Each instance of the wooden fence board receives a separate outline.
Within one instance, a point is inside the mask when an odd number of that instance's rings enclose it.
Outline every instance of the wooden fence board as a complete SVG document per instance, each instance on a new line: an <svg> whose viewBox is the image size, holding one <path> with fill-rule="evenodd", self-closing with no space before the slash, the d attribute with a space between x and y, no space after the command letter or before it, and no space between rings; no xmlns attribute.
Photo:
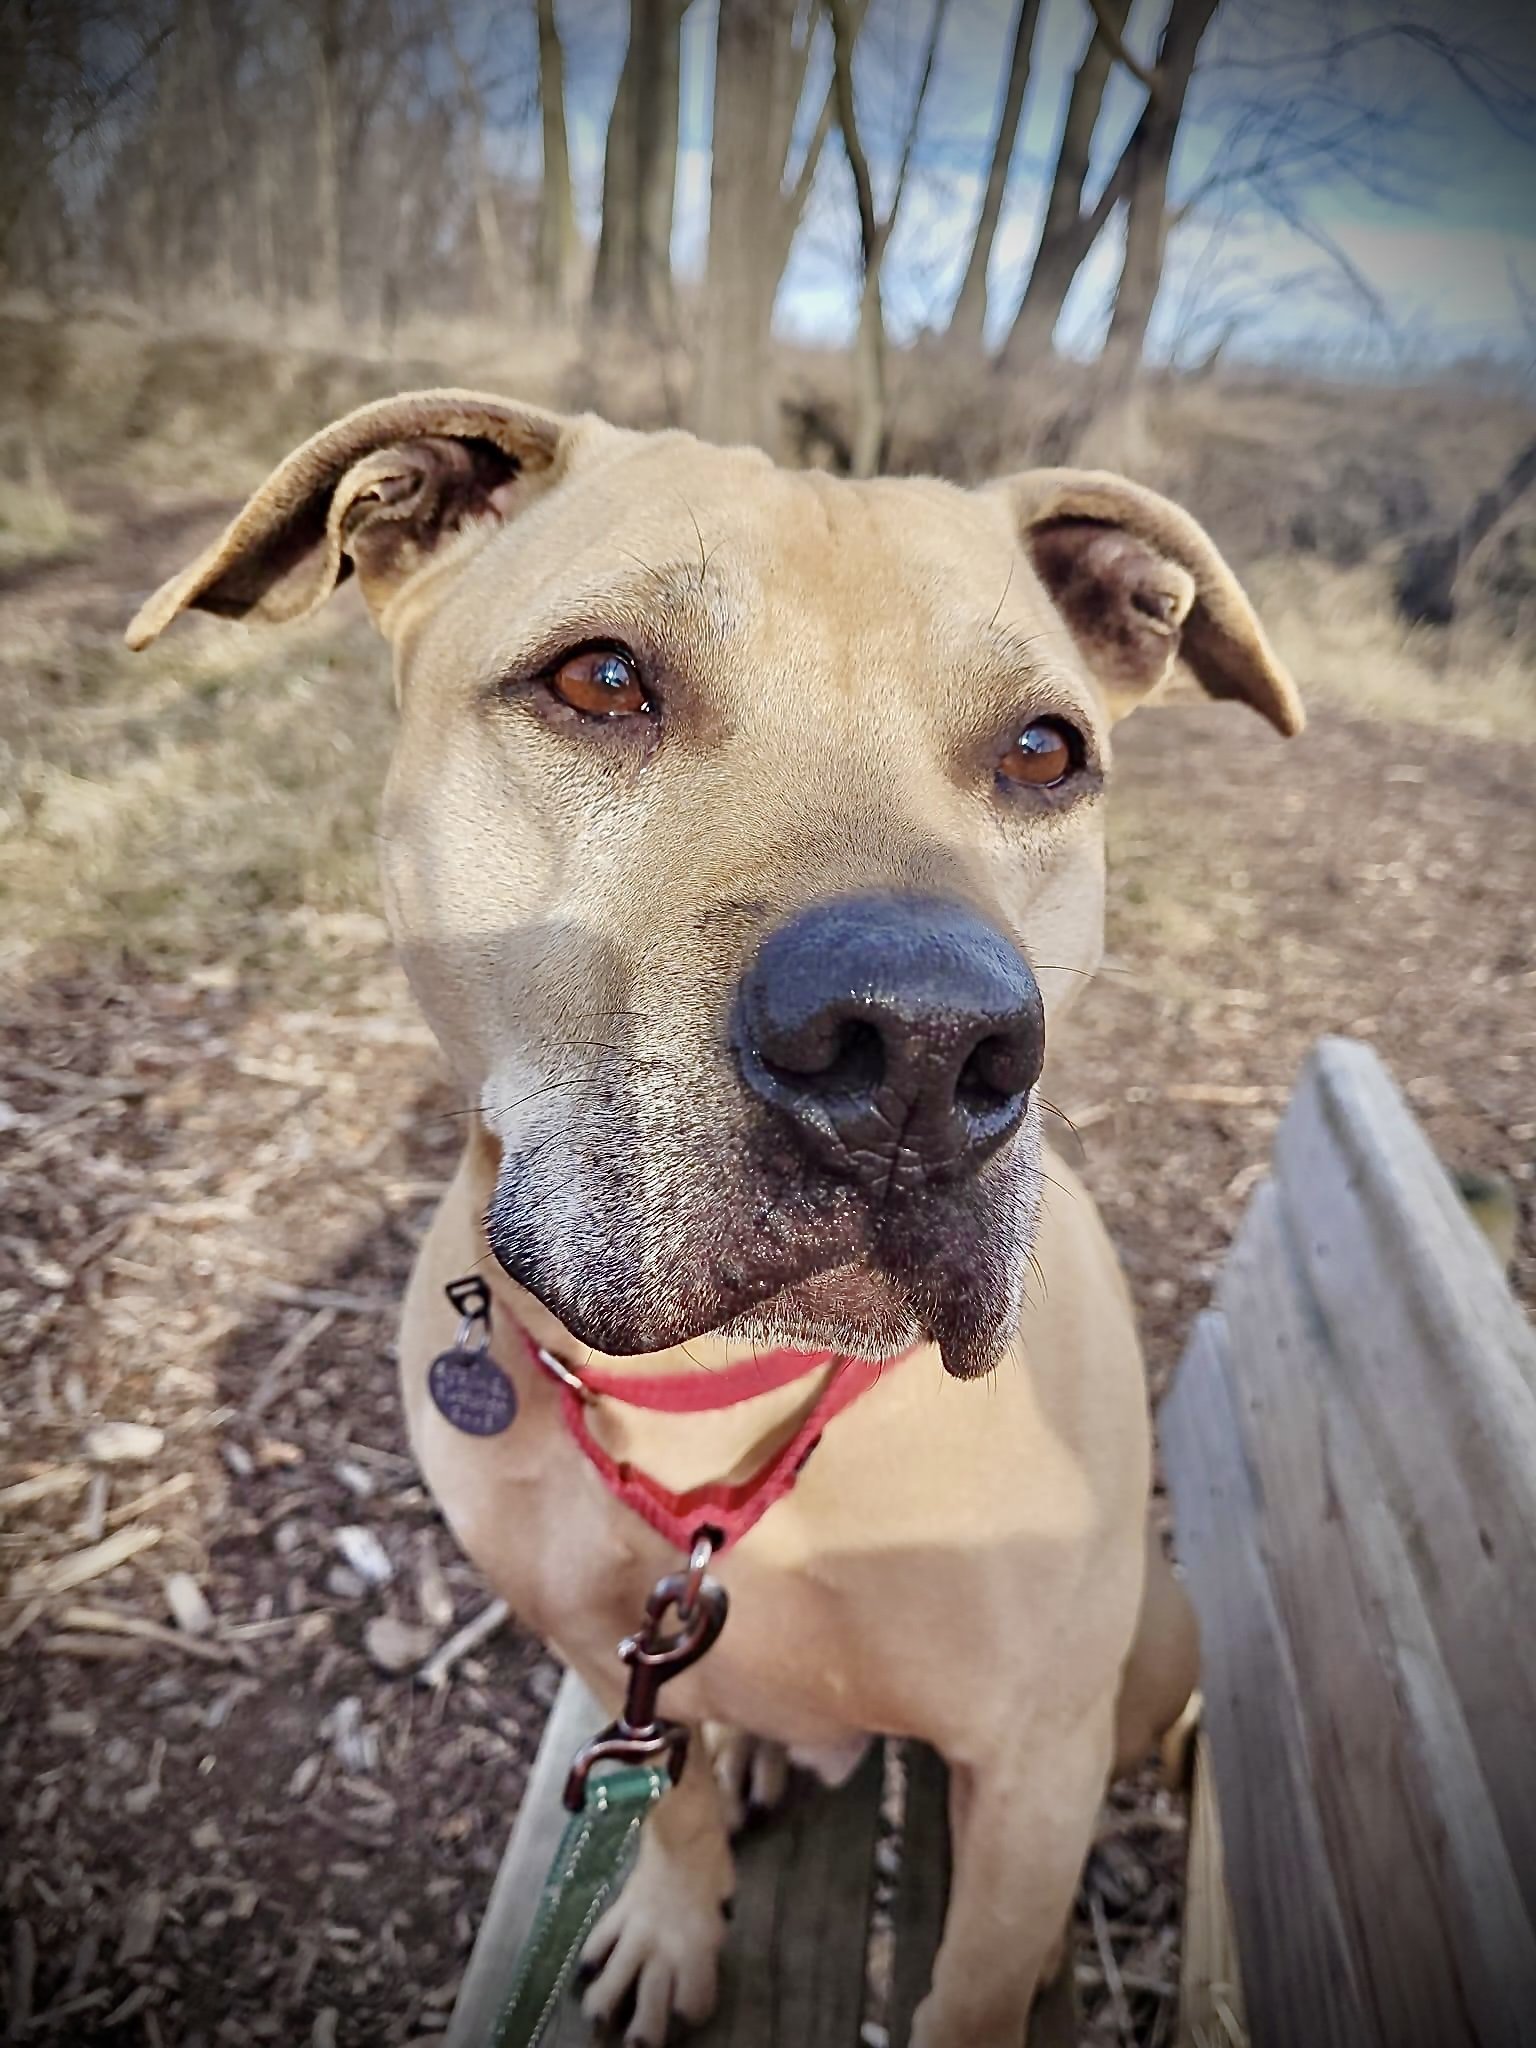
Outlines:
<svg viewBox="0 0 1536 2048"><path fill-rule="evenodd" d="M1376 2038L1400 2048L1442 2048L1461 2039L1536 2048L1536 1946L1451 1678L1440 1656L1401 1531L1383 1499L1371 1452L1292 1250L1278 1190L1270 1183L1257 1190L1218 1287L1228 1334L1227 1358L1259 1506L1259 1547L1296 1668L1313 1767L1312 1790Z"/></svg>
<svg viewBox="0 0 1536 2048"><path fill-rule="evenodd" d="M1385 1071L1365 1047L1325 1039L1310 1058L1277 1137L1275 1181L1257 1190L1217 1287L1218 1308L1200 1319L1161 1419L1180 1547L1203 1628L1208 1733L1221 1799L1229 1878L1254 2048L1315 2048L1339 2038L1369 2048L1536 2048L1536 1634L1528 1624L1536 1575L1536 1343L1487 1248Z"/></svg>
<svg viewBox="0 0 1536 2048"><path fill-rule="evenodd" d="M1536 1920L1536 1634L1531 1618L1536 1577L1536 1340L1488 1249L1385 1071L1364 1046L1325 1039L1313 1055L1277 1138L1277 1166L1290 1231L1327 1328L1337 1370L1361 1417L1379 1475L1378 1484L1409 1548L1437 1641L1456 1687L1532 1919Z"/></svg>
<svg viewBox="0 0 1536 2048"><path fill-rule="evenodd" d="M1220 1794L1229 1891L1237 1927L1249 2023L1255 2048L1363 2048L1365 2008L1311 1791L1312 1758L1296 1672L1258 1547L1259 1513L1226 1363L1224 1319L1209 1311L1199 1319L1160 1418L1163 1458L1176 1504L1179 1549L1202 1628L1206 1720Z"/></svg>

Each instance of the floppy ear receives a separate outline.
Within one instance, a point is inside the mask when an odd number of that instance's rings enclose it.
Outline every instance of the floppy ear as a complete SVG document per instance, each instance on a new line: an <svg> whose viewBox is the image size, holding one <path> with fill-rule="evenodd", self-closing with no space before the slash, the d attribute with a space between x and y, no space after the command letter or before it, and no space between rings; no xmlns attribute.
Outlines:
<svg viewBox="0 0 1536 2048"><path fill-rule="evenodd" d="M233 618L294 619L314 610L355 567L366 599L375 616L445 540L471 523L500 521L548 484L568 424L555 415L469 391L437 390L402 395L365 406L328 426L289 455L249 500L219 540L145 602L126 631L129 647L142 649L189 607Z"/></svg>
<svg viewBox="0 0 1536 2048"><path fill-rule="evenodd" d="M1132 709L1182 669L1212 696L1241 699L1263 714L1285 736L1298 734L1306 719L1296 687L1270 645L1235 576L1199 523L1165 497L1110 473L1059 469L1026 472L990 488L1006 495L1037 573L1066 623L1116 719Z"/></svg>

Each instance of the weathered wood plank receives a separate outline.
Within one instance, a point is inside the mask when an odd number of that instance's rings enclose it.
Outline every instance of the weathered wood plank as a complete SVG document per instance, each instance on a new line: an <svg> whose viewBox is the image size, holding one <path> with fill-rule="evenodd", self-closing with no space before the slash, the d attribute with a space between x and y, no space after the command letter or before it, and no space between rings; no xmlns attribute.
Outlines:
<svg viewBox="0 0 1536 2048"><path fill-rule="evenodd" d="M570 1762L582 1744L610 1718L576 1674L568 1672L558 1690L477 1935L445 2038L445 2048L482 2048L507 1992L518 1955L530 1929L546 1875L568 1819L561 1799Z"/></svg>
<svg viewBox="0 0 1536 2048"><path fill-rule="evenodd" d="M723 1970L719 2009L711 2023L689 2035L690 2048L849 2048L858 2041L865 1994L865 1971L882 1771L880 1745L875 1743L852 1779L835 1791L797 1776L784 1808L745 1833L736 1844L738 1885Z"/></svg>
<svg viewBox="0 0 1536 2048"><path fill-rule="evenodd" d="M1214 2048L1214 2044L1248 2039L1239 1955L1225 1873L1225 1855L1217 1790L1209 1750L1209 1738L1202 1732L1196 1735L1190 1798L1190 1825L1180 1963L1178 2048Z"/></svg>
<svg viewBox="0 0 1536 2048"><path fill-rule="evenodd" d="M906 2048L913 2015L929 1986L933 1960L942 1929L950 1881L950 1849L947 1770L937 1753L910 1742L904 1748L906 1787L900 1873L892 1909L895 1951L888 2021L893 2048Z"/></svg>
<svg viewBox="0 0 1536 2048"><path fill-rule="evenodd" d="M1219 1284L1237 1405L1259 1505L1259 1545L1298 1676L1314 1771L1312 1790L1376 2040L1400 2048L1445 2048L1460 2042L1536 2045L1536 1946L1453 1683L1441 1658L1399 1525L1383 1500L1372 1453L1294 1255L1278 1189L1268 1183L1256 1192Z"/></svg>
<svg viewBox="0 0 1536 2048"><path fill-rule="evenodd" d="M1298 1678L1258 1546L1259 1508L1232 1393L1224 1318L1208 1311L1198 1321L1159 1420L1163 1458L1175 1504L1178 1545L1202 1628L1207 1727L1221 1800L1229 1890L1237 1927L1254 2048L1359 2048L1371 2038L1364 2024L1365 2007L1313 1798L1314 1764Z"/></svg>
<svg viewBox="0 0 1536 2048"><path fill-rule="evenodd" d="M1279 1132L1276 1157L1290 1233L1328 1329L1338 1373L1358 1409L1387 1504L1410 1552L1436 1642L1452 1679L1532 1920L1536 1918L1536 1631L1530 1624L1532 1587L1536 1585L1536 1336L1519 1311L1492 1257L1390 1079L1368 1048L1327 1039L1315 1050Z"/></svg>
<svg viewBox="0 0 1536 2048"><path fill-rule="evenodd" d="M927 1747L913 1743L905 1745L907 1781L901 1848L901 1871L892 1910L895 1956L887 2021L893 2048L907 2048L913 2015L928 1989L934 1957L942 1931L950 1879L950 1852L947 1773L941 1757ZM1064 1968L1040 1996L1030 2016L1026 2048L1075 2048L1078 2032L1078 2005L1070 1955Z"/></svg>

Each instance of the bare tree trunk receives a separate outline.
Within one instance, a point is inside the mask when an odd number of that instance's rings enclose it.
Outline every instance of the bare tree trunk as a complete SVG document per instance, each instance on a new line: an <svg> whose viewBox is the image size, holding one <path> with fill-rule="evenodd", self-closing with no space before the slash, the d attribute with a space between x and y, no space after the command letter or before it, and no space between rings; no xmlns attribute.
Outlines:
<svg viewBox="0 0 1536 2048"><path fill-rule="evenodd" d="M593 283L593 308L607 316L643 319L654 327L664 326L670 317L672 295L670 249L677 167L681 24L685 0L630 0L630 38L610 120L604 166L602 224Z"/></svg>
<svg viewBox="0 0 1536 2048"><path fill-rule="evenodd" d="M541 124L543 156L536 255L536 292L541 309L548 318L563 322L574 311L579 257L564 96L564 57L556 20L554 0L537 0Z"/></svg>
<svg viewBox="0 0 1536 2048"><path fill-rule="evenodd" d="M1200 43L1214 15L1220 0L1174 0L1160 43L1156 85L1132 141L1125 254L1104 352L1104 368L1111 381L1128 381L1141 361L1147 331L1161 282L1169 225L1167 189L1172 156Z"/></svg>
<svg viewBox="0 0 1536 2048"><path fill-rule="evenodd" d="M639 237L639 199L635 170L636 153L637 99L634 11L632 7L631 39L611 108L605 147L599 235L592 282L592 304L598 313L618 313L627 309Z"/></svg>
<svg viewBox="0 0 1536 2048"><path fill-rule="evenodd" d="M777 291L834 117L833 87L829 86L792 187L784 182L816 19L814 8L801 45L795 44L796 0L721 0L717 39L709 238L704 300L704 322L692 404L694 430L709 440L774 445L776 404L771 355L771 324ZM855 35L865 10L865 0L853 0L849 15Z"/></svg>
<svg viewBox="0 0 1536 2048"><path fill-rule="evenodd" d="M485 144L486 112L484 100L471 68L461 52L454 29L450 0L440 0L439 19L442 37L458 83L460 102L469 127L476 233L487 293L497 313L505 309L510 295L506 249L496 197L495 185ZM403 217L404 208L397 208L397 224Z"/></svg>
<svg viewBox="0 0 1536 2048"><path fill-rule="evenodd" d="M877 211L868 156L858 131L853 78L853 51L856 32L848 0L829 0L834 40L833 78L837 115L855 188L860 228L862 271L859 326L854 350L855 410L851 466L856 476L872 476L881 465L886 437L886 346L881 285L883 263L905 193L922 112L932 77L949 0L935 0L925 57L906 132L891 202L883 218Z"/></svg>
<svg viewBox="0 0 1536 2048"><path fill-rule="evenodd" d="M638 172L640 199L637 288L638 300L653 331L661 332L670 325L673 304L671 246L675 204L680 112L681 26L686 0L651 0L656 17L655 31L646 40L651 60L642 79L641 116L638 126Z"/></svg>
<svg viewBox="0 0 1536 2048"><path fill-rule="evenodd" d="M212 200L215 209L213 267L217 280L218 295L226 307L236 298L235 252L237 243L236 180L226 109L224 67L220 60L211 0L199 0L196 12L201 75L200 90L212 146Z"/></svg>
<svg viewBox="0 0 1536 2048"><path fill-rule="evenodd" d="M778 110L774 98L786 92L795 0L721 0L717 35L709 237L704 298L705 331L693 396L693 424L703 437L722 442L772 443L772 401L768 359L773 301L779 276L770 242L773 206L778 196L763 189L772 159Z"/></svg>
<svg viewBox="0 0 1536 2048"><path fill-rule="evenodd" d="M1463 568L1516 502L1536 484L1536 442L1526 443L1497 485L1477 497L1456 529L1412 542L1403 550L1394 582L1399 611L1412 622L1446 626L1455 615L1455 585Z"/></svg>
<svg viewBox="0 0 1536 2048"><path fill-rule="evenodd" d="M850 470L856 478L876 475L884 457L887 419L887 352L880 292L879 267L864 272L852 361L855 399L853 432L850 448Z"/></svg>
<svg viewBox="0 0 1536 2048"><path fill-rule="evenodd" d="M312 298L340 313L343 297L342 210L340 151L340 69L344 54L336 0L322 0L318 21L311 19L319 59L315 72L315 141L316 163L315 190L317 262L312 285Z"/></svg>
<svg viewBox="0 0 1536 2048"><path fill-rule="evenodd" d="M1112 209L1113 200L1084 211L1083 198L1093 137L1114 59L1104 33L1096 29L1075 72L1039 242L1025 291L1001 354L1008 368L1022 367L1047 351L1073 281ZM1131 0L1105 0L1105 11L1116 28L1123 28ZM1116 191L1114 175L1105 192Z"/></svg>
<svg viewBox="0 0 1536 2048"><path fill-rule="evenodd" d="M1040 11L1040 0L1021 0L1003 105L998 124L981 211L967 266L947 332L960 345L980 351L988 300L988 270L1003 203L1024 100L1031 69L1032 50Z"/></svg>
<svg viewBox="0 0 1536 2048"><path fill-rule="evenodd" d="M149 143L149 203L147 209L149 247L141 253L147 272L150 301L163 319L170 315L188 278L186 190L173 159L174 128L186 116L189 0L181 0L165 67L159 79L152 115Z"/></svg>
<svg viewBox="0 0 1536 2048"><path fill-rule="evenodd" d="M277 256L276 210L271 147L265 134L258 136L255 157L254 229L257 294L264 308L271 312L280 312L286 298Z"/></svg>

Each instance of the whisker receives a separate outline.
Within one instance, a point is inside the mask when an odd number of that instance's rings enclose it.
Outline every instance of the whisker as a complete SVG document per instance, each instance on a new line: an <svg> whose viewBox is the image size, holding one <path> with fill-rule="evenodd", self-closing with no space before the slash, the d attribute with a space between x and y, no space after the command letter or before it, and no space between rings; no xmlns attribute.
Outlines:
<svg viewBox="0 0 1536 2048"><path fill-rule="evenodd" d="M1077 1137L1082 1138L1074 1122L1067 1113L1037 1091L1036 1098L1042 1108L1057 1117Z"/></svg>
<svg viewBox="0 0 1536 2048"><path fill-rule="evenodd" d="M1007 577L1004 588L990 621L989 628L995 626L1005 604L1010 591L1015 569L1015 559L1010 558Z"/></svg>
<svg viewBox="0 0 1536 2048"><path fill-rule="evenodd" d="M662 590L666 589L667 579L662 571L649 564L629 549L621 547L616 551L636 564L636 566Z"/></svg>

